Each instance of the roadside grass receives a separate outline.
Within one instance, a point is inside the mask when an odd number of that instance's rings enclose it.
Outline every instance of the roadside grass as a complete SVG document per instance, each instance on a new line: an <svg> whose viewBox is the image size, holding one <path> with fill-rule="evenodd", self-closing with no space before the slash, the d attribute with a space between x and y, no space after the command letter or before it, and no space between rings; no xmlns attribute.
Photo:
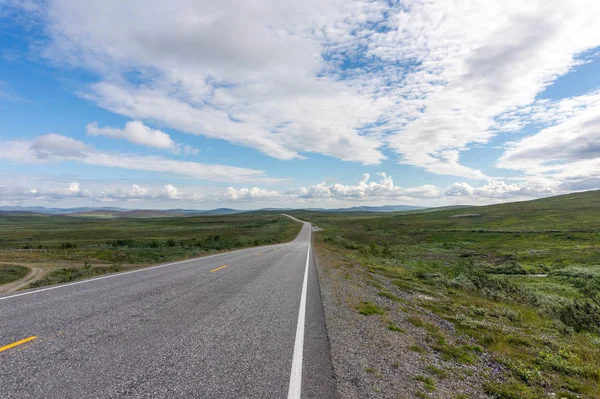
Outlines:
<svg viewBox="0 0 600 399"><path fill-rule="evenodd" d="M423 387L428 391L432 392L436 390L435 384L434 380L431 377L419 375L414 377L415 380L423 383Z"/></svg>
<svg viewBox="0 0 600 399"><path fill-rule="evenodd" d="M24 277L28 274L30 269L26 267L18 265L14 265L0 264L0 284L5 284L13 282L19 280Z"/></svg>
<svg viewBox="0 0 600 399"><path fill-rule="evenodd" d="M0 215L0 262L22 263L61 264L67 267L52 271L30 287L66 282L113 272L126 266L146 265L180 260L217 252L290 241L299 233L301 225L281 215L272 213L252 213L231 215L154 218L109 219L56 216L46 216ZM92 264L89 270L82 266L87 263Z"/></svg>
<svg viewBox="0 0 600 399"><path fill-rule="evenodd" d="M381 378L381 373L378 369L370 367L365 368L365 370L366 373L374 375L377 378Z"/></svg>
<svg viewBox="0 0 600 399"><path fill-rule="evenodd" d="M412 315L407 318L407 319L413 326L418 327L424 327L425 325L425 323L422 318L416 315Z"/></svg>
<svg viewBox="0 0 600 399"><path fill-rule="evenodd" d="M404 329L399 327L392 322L389 322L387 325L387 327L390 331L402 333L404 333L407 331Z"/></svg>
<svg viewBox="0 0 600 399"><path fill-rule="evenodd" d="M406 305L407 322L425 331L427 345L444 359L467 365L477 364L482 353L487 353L502 366L498 376L489 378L483 389L493 398L540 398L552 393L565 398L600 398L600 193L596 191L526 202L463 209L395 214L341 214L297 212L295 216L314 222L325 230L318 235L318 243L340 251L369 274L386 279L398 290L378 289L379 296ZM450 322L455 330L451 337L424 315L415 313L416 308L422 308ZM409 349L419 352L426 351L422 346L412 345ZM478 216L460 217L466 213ZM427 369L433 376L437 372Z"/></svg>
<svg viewBox="0 0 600 399"><path fill-rule="evenodd" d="M358 310L360 314L367 315L385 315L386 313L385 309L384 309L380 307L374 303L369 301L362 301L357 307Z"/></svg>
<svg viewBox="0 0 600 399"><path fill-rule="evenodd" d="M437 377L437 378L442 379L448 378L449 374L448 371L447 371L443 369L432 365L428 365L425 369L430 373Z"/></svg>
<svg viewBox="0 0 600 399"><path fill-rule="evenodd" d="M408 347L408 349L414 352L421 353L425 353L426 351L426 349L420 346L415 344Z"/></svg>
<svg viewBox="0 0 600 399"><path fill-rule="evenodd" d="M101 267L92 267L88 263L82 268L63 268L51 271L40 279L29 284L26 288L35 288L50 285L65 283L87 278L99 276L105 274L118 272L123 270L122 266L116 265Z"/></svg>
<svg viewBox="0 0 600 399"><path fill-rule="evenodd" d="M392 301L396 302L400 302L404 301L402 299L387 291L382 291L378 293L379 296L384 297L391 300Z"/></svg>

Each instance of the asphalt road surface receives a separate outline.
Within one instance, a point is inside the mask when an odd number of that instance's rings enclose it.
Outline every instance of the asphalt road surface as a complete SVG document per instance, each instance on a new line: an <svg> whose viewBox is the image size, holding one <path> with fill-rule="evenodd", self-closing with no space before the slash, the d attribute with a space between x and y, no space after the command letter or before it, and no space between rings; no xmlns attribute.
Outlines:
<svg viewBox="0 0 600 399"><path fill-rule="evenodd" d="M299 236L291 243L247 249L88 280L0 297L0 398L115 398L119 397L174 398L329 398L336 397L318 280L310 248L311 225L305 223Z"/></svg>

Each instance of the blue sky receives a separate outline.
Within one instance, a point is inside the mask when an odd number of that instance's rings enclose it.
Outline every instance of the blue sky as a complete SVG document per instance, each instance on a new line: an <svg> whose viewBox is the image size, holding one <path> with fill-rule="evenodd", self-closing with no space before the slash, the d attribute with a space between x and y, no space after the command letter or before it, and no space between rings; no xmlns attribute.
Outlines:
<svg viewBox="0 0 600 399"><path fill-rule="evenodd" d="M594 0L507 2L467 1L267 1L230 4L214 0L142 1L0 0L0 205L85 206L119 206L131 208L316 207L397 204L437 206L453 204L482 204L519 200L600 188L600 33L600 7Z"/></svg>

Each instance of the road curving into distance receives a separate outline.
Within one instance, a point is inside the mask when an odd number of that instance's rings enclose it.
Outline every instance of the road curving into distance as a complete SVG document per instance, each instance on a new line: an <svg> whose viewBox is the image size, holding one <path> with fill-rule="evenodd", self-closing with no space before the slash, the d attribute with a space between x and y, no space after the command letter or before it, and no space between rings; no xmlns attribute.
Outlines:
<svg viewBox="0 0 600 399"><path fill-rule="evenodd" d="M326 329L316 271L310 247L312 225L305 223L297 239L289 243L246 249L107 276L0 297L0 398L108 398L128 397L177 398L329 398L336 397Z"/></svg>

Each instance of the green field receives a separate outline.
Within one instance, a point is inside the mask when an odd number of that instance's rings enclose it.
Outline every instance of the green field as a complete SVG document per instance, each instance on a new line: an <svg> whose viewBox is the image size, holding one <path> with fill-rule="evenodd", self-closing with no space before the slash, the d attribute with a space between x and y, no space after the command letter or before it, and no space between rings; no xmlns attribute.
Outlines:
<svg viewBox="0 0 600 399"><path fill-rule="evenodd" d="M317 245L361 265L366 282L374 275L386 277L400 291L425 295L435 299L418 305L453 323L459 333L474 340L504 368L505 376L499 380L489 380L485 387L487 393L498 398L539 398L554 393L560 398L600 398L600 192L593 191L526 202L425 212L405 212L401 214L340 214L312 212L290 212L296 217L310 221L324 229L318 236ZM446 355L450 349L444 337L433 336L431 347Z"/></svg>
<svg viewBox="0 0 600 399"><path fill-rule="evenodd" d="M193 257L215 252L290 241L298 234L301 225L284 216L271 214L241 214L229 216L209 216L150 218L146 219L134 218L105 219L34 215L16 215L2 214L0 218L0 262L12 264L40 265L51 270L45 277L30 286L53 284L143 265L165 262Z"/></svg>

